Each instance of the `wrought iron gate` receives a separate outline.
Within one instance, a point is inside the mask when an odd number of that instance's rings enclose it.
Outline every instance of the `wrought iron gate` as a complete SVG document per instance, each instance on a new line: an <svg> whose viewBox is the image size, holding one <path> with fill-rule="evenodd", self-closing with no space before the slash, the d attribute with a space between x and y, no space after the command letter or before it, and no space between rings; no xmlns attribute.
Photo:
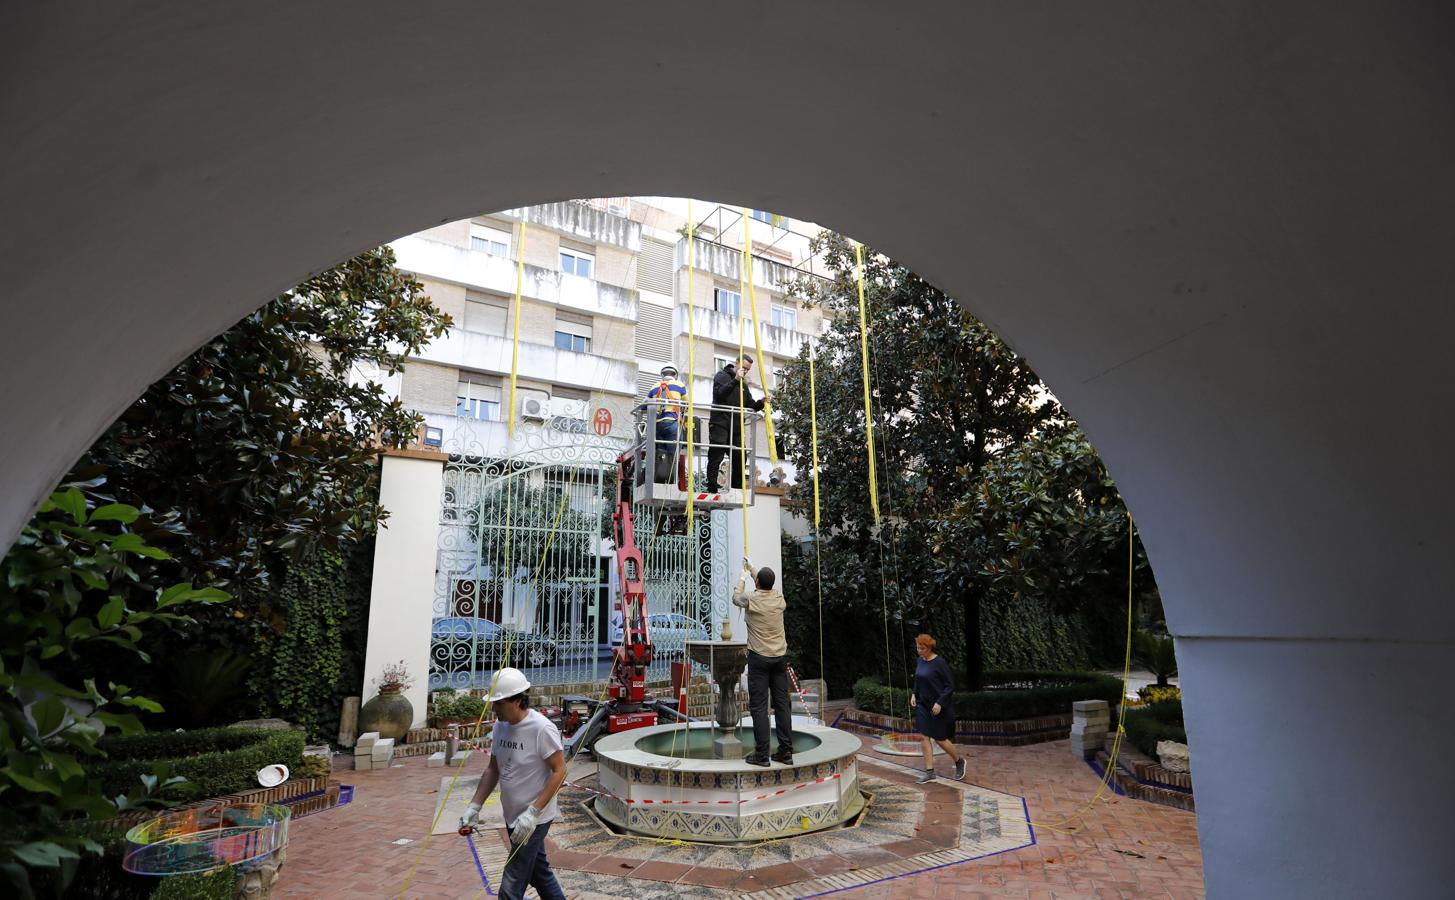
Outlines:
<svg viewBox="0 0 1455 900"><path fill-rule="evenodd" d="M610 648L619 637L614 567L609 540L615 485L615 457L624 449L616 440L546 427L518 427L515 439L506 439L502 424L462 418L452 421L442 499L433 608L430 687L485 688L494 669L507 663L523 669L535 685L603 681L610 670ZM658 652L649 677L665 679L670 662L681 660L684 640L706 638L726 613L724 548L713 554L713 535L722 535L707 513L697 515L691 529L658 507L637 506L634 510L647 579L649 627Z"/></svg>

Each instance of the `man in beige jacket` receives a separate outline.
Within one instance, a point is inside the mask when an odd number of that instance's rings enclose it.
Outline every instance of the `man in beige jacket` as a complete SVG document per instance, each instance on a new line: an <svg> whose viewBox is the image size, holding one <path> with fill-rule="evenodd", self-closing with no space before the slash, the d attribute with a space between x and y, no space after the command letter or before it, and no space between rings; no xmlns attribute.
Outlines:
<svg viewBox="0 0 1455 900"><path fill-rule="evenodd" d="M776 728L777 746L771 756L771 761L792 765L792 727L786 638L783 619L786 602L782 593L774 587L776 574L765 566L753 576L746 569L733 595L732 602L745 610L749 648L747 671L749 694L749 707L753 722L755 749L744 761L757 766L770 766L770 737L768 714L770 694ZM754 590L747 589L750 576L754 582Z"/></svg>

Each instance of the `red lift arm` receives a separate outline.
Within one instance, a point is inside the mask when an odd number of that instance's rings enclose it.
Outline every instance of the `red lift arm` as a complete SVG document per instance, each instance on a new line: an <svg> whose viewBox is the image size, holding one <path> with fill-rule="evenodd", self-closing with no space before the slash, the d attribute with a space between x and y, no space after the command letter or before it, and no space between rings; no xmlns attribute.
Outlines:
<svg viewBox="0 0 1455 900"><path fill-rule="evenodd" d="M642 555L635 543L634 522L631 506L633 473L630 466L632 456L629 452L618 458L617 508L613 515L613 523L618 576L621 592L623 631L621 644L615 648L613 676L610 692L623 714L634 714L645 699L646 672L653 658L653 649L647 632L646 601ZM651 713L651 723L655 723L655 713ZM633 725L613 722L629 728ZM632 705L622 710L622 704Z"/></svg>

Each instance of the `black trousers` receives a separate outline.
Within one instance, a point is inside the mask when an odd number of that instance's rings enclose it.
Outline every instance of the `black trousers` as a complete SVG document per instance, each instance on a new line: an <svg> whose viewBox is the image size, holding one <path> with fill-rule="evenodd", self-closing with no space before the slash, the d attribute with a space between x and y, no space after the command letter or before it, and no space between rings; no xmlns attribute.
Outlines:
<svg viewBox="0 0 1455 900"><path fill-rule="evenodd" d="M718 445L709 447L707 458L707 491L711 493L719 490L718 474L723 458L728 455L728 447ZM729 482L733 488L741 489L743 485L743 453L740 442L734 439L729 466L731 472ZM714 438L714 444L718 443Z"/></svg>
<svg viewBox="0 0 1455 900"><path fill-rule="evenodd" d="M775 721L778 752L792 752L792 726L789 690L788 662L786 656L766 657L749 650L747 665L750 713L752 718L756 753L767 756L770 751L770 734L768 721L770 696Z"/></svg>

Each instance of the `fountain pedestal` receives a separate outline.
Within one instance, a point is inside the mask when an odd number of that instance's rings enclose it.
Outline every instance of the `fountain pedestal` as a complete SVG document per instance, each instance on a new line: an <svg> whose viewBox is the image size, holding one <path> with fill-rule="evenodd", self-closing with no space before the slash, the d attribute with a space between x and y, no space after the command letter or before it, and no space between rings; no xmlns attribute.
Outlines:
<svg viewBox="0 0 1455 900"><path fill-rule="evenodd" d="M746 748L737 735L738 725L742 717L738 683L747 662L747 646L745 642L723 641L686 641L686 651L691 660L708 666L713 680L719 688L715 719L722 732L713 742L714 759L739 759L746 755Z"/></svg>

